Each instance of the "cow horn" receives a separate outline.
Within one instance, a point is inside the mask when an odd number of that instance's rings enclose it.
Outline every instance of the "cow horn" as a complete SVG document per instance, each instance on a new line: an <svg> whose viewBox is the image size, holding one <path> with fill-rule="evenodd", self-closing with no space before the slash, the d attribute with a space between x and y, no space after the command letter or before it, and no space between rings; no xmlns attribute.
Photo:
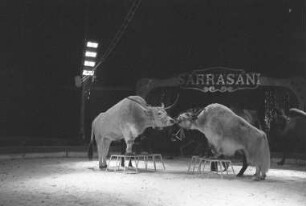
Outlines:
<svg viewBox="0 0 306 206"><path fill-rule="evenodd" d="M290 115L295 116L295 115L303 117L306 117L306 113L302 110L295 108L290 108L289 111Z"/></svg>
<svg viewBox="0 0 306 206"><path fill-rule="evenodd" d="M180 94L178 94L173 104L165 108L165 110L169 110L170 109L177 104Z"/></svg>

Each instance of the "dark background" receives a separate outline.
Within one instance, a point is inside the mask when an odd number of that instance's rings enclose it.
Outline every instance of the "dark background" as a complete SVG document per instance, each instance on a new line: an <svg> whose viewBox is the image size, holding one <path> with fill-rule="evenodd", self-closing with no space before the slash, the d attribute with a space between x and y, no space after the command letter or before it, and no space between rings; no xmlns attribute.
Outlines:
<svg viewBox="0 0 306 206"><path fill-rule="evenodd" d="M301 0L196 0L143 0L133 19L118 45L102 67L98 68L93 92L87 102L87 121L90 122L97 113L105 110L122 98L134 93L137 80L144 77L157 78L165 78L200 67L222 66L260 72L264 76L287 77L296 75L305 76L305 14L305 2ZM0 79L0 135L3 140L23 137L74 140L79 138L80 89L74 86L74 78L80 71L85 38L100 41L100 54L102 54L119 28L132 2L130 0L0 0ZM104 90L105 87L123 88L123 90Z"/></svg>

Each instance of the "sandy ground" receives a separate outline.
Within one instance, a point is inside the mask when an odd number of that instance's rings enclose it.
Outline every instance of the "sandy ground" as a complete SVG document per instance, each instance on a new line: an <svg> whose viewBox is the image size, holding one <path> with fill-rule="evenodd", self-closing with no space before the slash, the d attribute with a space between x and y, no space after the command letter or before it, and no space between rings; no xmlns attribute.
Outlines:
<svg viewBox="0 0 306 206"><path fill-rule="evenodd" d="M99 170L97 161L90 161L80 158L54 158L52 159L30 159L4 160L0 161L0 205L69 205L97 205L102 206L106 205L115 206L127 205L132 206L142 205L157 206L173 206L188 205L193 206L236 205L285 205L306 205L306 168L301 166L297 167L289 166L273 168L269 171L267 180L258 182L252 180L251 176L254 172L254 168L247 169L247 175L243 178L237 178L232 175L228 175L222 179L216 175L209 176L197 174L186 174L188 159L165 160L166 166L166 172L160 169L156 172L151 171L147 172L143 171L137 174L120 172L108 172ZM235 171L239 172L240 166L235 166Z"/></svg>

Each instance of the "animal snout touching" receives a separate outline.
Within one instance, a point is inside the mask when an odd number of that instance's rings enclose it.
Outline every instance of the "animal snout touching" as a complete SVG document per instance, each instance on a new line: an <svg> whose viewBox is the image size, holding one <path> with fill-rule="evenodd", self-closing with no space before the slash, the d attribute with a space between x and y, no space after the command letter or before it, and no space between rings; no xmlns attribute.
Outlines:
<svg viewBox="0 0 306 206"><path fill-rule="evenodd" d="M177 121L171 118L170 120L169 120L171 124L175 124L176 122Z"/></svg>
<svg viewBox="0 0 306 206"><path fill-rule="evenodd" d="M182 122L182 119L179 117L176 118L176 123L178 124Z"/></svg>

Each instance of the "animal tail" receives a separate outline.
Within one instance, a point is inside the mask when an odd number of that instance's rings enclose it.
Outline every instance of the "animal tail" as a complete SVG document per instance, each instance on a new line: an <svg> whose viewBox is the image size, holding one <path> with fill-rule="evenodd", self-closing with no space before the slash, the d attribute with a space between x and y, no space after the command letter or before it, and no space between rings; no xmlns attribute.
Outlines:
<svg viewBox="0 0 306 206"><path fill-rule="evenodd" d="M88 154L87 152L88 156L88 159L91 160L93 159L93 153L94 139L94 122L92 123L91 134L91 138L88 148Z"/></svg>
<svg viewBox="0 0 306 206"><path fill-rule="evenodd" d="M262 165L262 169L261 167L263 173L266 173L270 168L270 152L268 139L266 134L264 132L264 139L265 139L264 143L263 147L264 145L264 150L262 151L264 156L263 157L263 161L264 161Z"/></svg>

